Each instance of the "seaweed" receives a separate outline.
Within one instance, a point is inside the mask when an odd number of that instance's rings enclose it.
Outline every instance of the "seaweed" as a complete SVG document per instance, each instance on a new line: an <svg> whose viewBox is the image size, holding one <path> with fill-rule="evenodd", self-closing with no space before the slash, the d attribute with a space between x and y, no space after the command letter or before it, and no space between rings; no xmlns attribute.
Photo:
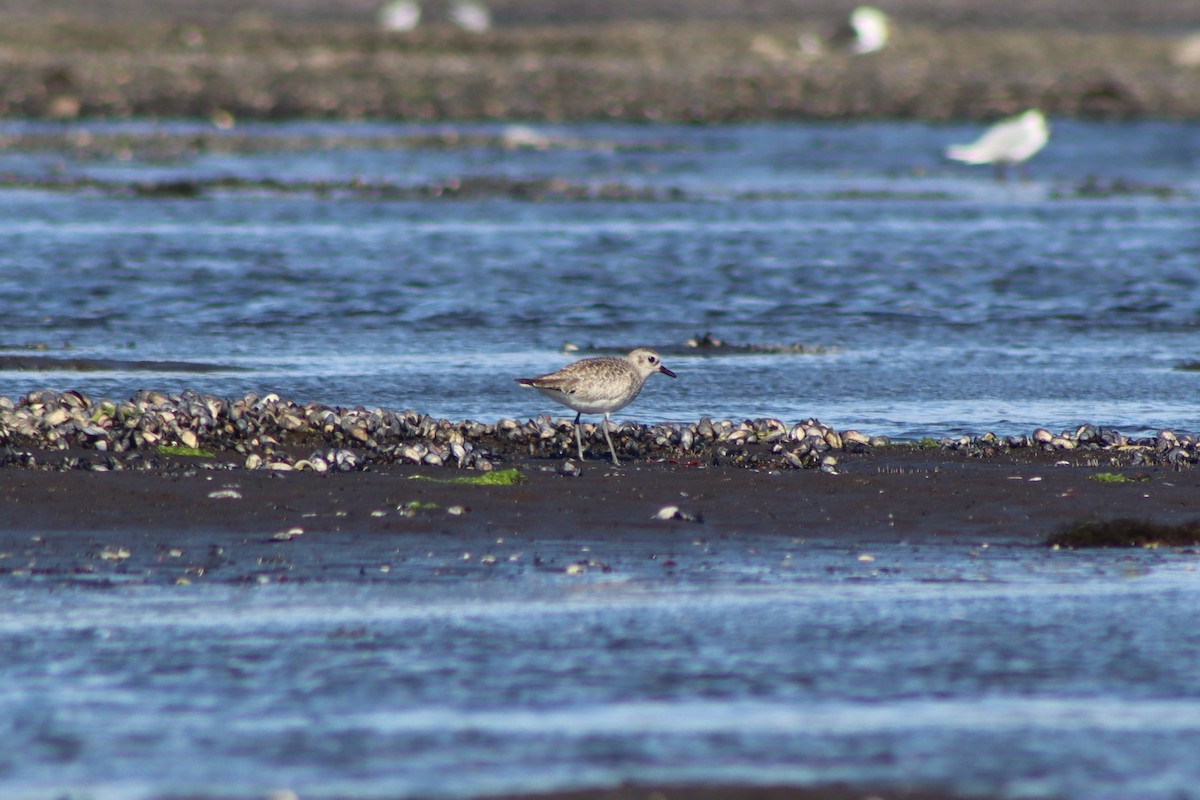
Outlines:
<svg viewBox="0 0 1200 800"><path fill-rule="evenodd" d="M438 483L467 485L500 486L516 485L524 481L524 477L516 467L488 472L477 475L463 476L445 479L438 478L422 475L413 475L410 479L431 481Z"/></svg>
<svg viewBox="0 0 1200 800"><path fill-rule="evenodd" d="M1092 480L1103 483L1126 483L1143 482L1150 478L1146 475L1142 474L1128 475L1119 473L1105 472L1100 472L1090 476Z"/></svg>

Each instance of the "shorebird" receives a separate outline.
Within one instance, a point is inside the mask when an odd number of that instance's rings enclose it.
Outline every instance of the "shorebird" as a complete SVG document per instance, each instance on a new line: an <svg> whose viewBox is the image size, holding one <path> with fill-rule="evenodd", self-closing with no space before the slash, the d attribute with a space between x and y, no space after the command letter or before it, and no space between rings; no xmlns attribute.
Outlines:
<svg viewBox="0 0 1200 800"><path fill-rule="evenodd" d="M973 165L993 164L997 167L997 180L1004 180L1006 167L1022 164L1043 148L1049 140L1049 130L1044 116L1038 109L1031 109L1019 115L999 121L992 126L974 143L962 145L952 145L946 149L945 154L948 158Z"/></svg>
<svg viewBox="0 0 1200 800"><path fill-rule="evenodd" d="M611 413L623 408L636 399L650 374L660 373L675 379L676 374L662 365L658 354L648 348L637 348L624 357L598 357L584 359L570 364L555 372L533 378L517 378L516 383L536 389L546 397L577 411L574 426L580 460L584 460L584 456L580 431L580 414L604 414L603 430L615 465L620 465L608 428Z"/></svg>

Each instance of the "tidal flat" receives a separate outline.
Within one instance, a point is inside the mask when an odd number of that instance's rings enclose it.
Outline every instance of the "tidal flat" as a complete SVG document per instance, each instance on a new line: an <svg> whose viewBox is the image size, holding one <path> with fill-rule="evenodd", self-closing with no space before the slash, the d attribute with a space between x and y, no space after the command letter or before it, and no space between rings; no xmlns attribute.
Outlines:
<svg viewBox="0 0 1200 800"><path fill-rule="evenodd" d="M575 800L800 800L998 798L1179 800L1199 786L1198 600L1197 219L1200 185L1195 2L893 0L890 46L865 57L824 45L850 7L840 2L492 2L493 30L471 35L447 24L448 3L423 3L426 23L410 34L379 31L376 0L167 3L138 0L5 0L0 41L0 748L0 790L7 800L208 800L547 797ZM613 431L623 465L614 468L593 419L579 460L569 419L511 382L583 356L626 352L653 346L680 379L647 388ZM945 147L977 138L987 121L1037 105L1051 118L1051 143L1012 181L945 161Z"/></svg>

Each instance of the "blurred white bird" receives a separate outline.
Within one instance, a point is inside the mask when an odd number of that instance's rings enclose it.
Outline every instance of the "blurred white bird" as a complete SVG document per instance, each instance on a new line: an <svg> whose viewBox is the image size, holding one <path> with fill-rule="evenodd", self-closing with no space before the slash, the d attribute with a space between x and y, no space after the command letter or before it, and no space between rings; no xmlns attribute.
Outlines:
<svg viewBox="0 0 1200 800"><path fill-rule="evenodd" d="M486 6L481 3L468 0L454 3L451 9L450 16L451 21L460 28L471 33L483 33L490 29L492 22L490 12Z"/></svg>
<svg viewBox="0 0 1200 800"><path fill-rule="evenodd" d="M861 6L854 9L849 18L849 24L853 32L853 38L850 47L855 54L865 54L879 51L887 44L889 36L889 21L887 16L877 8L869 6Z"/></svg>
<svg viewBox="0 0 1200 800"><path fill-rule="evenodd" d="M509 150L525 149L546 150L552 142L549 137L526 125L510 125L503 130L500 137L501 146Z"/></svg>
<svg viewBox="0 0 1200 800"><path fill-rule="evenodd" d="M996 166L998 179L1003 180L1007 167L1020 165L1041 150L1049 140L1049 130L1044 116L1038 109L1031 109L1017 116L1002 120L994 124L975 143L949 146L945 152L946 157L971 165L992 164Z"/></svg>
<svg viewBox="0 0 1200 800"><path fill-rule="evenodd" d="M1177 67L1190 68L1200 67L1200 33L1192 33L1175 43L1171 50L1171 60Z"/></svg>
<svg viewBox="0 0 1200 800"><path fill-rule="evenodd" d="M420 22L421 16L421 10L419 4L410 0L394 0L382 7L379 12L379 24L384 31L405 32L414 30Z"/></svg>

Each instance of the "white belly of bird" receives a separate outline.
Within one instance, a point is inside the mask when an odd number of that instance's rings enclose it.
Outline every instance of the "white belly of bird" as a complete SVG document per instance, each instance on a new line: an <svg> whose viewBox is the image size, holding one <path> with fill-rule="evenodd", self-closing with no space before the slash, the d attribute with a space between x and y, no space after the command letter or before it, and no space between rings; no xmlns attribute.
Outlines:
<svg viewBox="0 0 1200 800"><path fill-rule="evenodd" d="M556 389L538 388L539 392L545 396L574 410L586 414L601 414L613 412L625 407L635 399L640 392L641 386L637 385L624 392L605 395L577 391L573 394L569 394Z"/></svg>

